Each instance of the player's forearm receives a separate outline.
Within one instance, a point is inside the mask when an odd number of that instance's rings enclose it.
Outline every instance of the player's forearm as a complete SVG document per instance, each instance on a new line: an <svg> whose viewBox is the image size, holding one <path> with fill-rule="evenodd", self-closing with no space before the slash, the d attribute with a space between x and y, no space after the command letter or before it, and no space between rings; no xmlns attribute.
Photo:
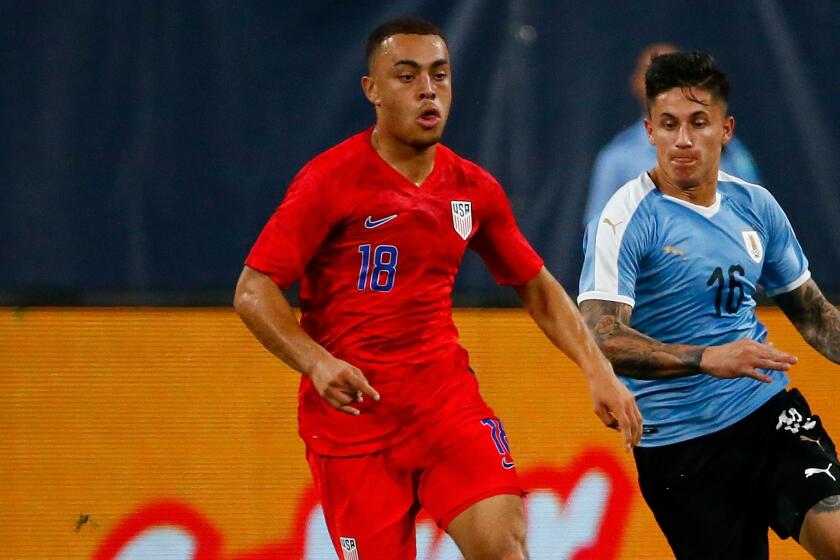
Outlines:
<svg viewBox="0 0 840 560"><path fill-rule="evenodd" d="M535 322L553 344L583 369L588 374L604 360L603 356L576 307L563 288L544 267L536 278L524 286L516 287L525 307Z"/></svg>
<svg viewBox="0 0 840 560"><path fill-rule="evenodd" d="M237 285L234 301L234 307L240 317L249 329L265 348L295 370L304 373L311 372L316 362L327 356L327 351L310 337L300 326L288 302L280 290L269 277L246 266Z"/></svg>
<svg viewBox="0 0 840 560"><path fill-rule="evenodd" d="M581 311L584 319L591 329L596 342L613 366L617 374L637 379L655 379L681 377L702 373L700 365L705 346L664 344L628 326L625 322L629 322L630 307L624 304L595 300L591 300L581 303Z"/></svg>
<svg viewBox="0 0 840 560"><path fill-rule="evenodd" d="M614 317L605 316L595 325L594 336L601 349L613 365L616 372L620 375L637 379L652 379L682 377L695 374L702 373L700 366L703 353L706 347L700 346L667 344L660 342L618 322Z"/></svg>
<svg viewBox="0 0 840 560"><path fill-rule="evenodd" d="M824 297L814 280L809 279L806 283L791 292L777 296L777 302L788 317L806 341L826 358L840 365L840 311Z"/></svg>

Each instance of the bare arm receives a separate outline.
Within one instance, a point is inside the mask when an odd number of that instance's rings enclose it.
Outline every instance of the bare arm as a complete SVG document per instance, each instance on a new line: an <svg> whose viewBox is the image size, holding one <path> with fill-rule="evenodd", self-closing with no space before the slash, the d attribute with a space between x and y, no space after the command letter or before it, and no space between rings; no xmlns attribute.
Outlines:
<svg viewBox="0 0 840 560"><path fill-rule="evenodd" d="M787 293L779 295L775 298L776 302L806 341L825 357L834 362L840 364L840 311L824 297L814 279L809 279L800 287Z"/></svg>
<svg viewBox="0 0 840 560"><path fill-rule="evenodd" d="M685 345L669 345L658 341L628 326L631 318L632 308L624 303L599 300L588 300L581 303L580 310L595 339L618 373L625 376L638 379L649 379L686 376L701 373L700 364L705 347Z"/></svg>
<svg viewBox="0 0 840 560"><path fill-rule="evenodd" d="M595 412L606 426L619 428L624 435L627 447L637 444L641 436L641 415L631 394L615 376L611 366L598 347L577 309L562 287L544 266L536 277L526 284L515 288L524 305L536 323L556 347L562 351L581 367L587 378Z"/></svg>
<svg viewBox="0 0 840 560"><path fill-rule="evenodd" d="M234 307L242 320L264 347L294 369L310 377L321 396L334 407L350 414L359 415L358 409L347 405L353 402L361 402L363 392L378 401L379 395L368 383L359 369L333 356L306 333L300 326L289 304L282 292L267 275L245 265L238 282L234 299Z"/></svg>
<svg viewBox="0 0 840 560"><path fill-rule="evenodd" d="M628 326L633 309L625 303L598 300L588 300L581 303L581 313L600 347L620 375L637 379L652 379L673 378L705 373L724 378L747 376L767 383L771 379L757 368L785 371L796 362L795 358L769 345L746 339L718 346L700 346L662 343Z"/></svg>

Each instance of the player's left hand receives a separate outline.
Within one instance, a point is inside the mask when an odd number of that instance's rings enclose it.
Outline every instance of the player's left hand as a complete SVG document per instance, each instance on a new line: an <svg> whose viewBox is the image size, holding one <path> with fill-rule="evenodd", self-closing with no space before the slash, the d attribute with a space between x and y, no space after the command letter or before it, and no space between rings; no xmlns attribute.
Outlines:
<svg viewBox="0 0 840 560"><path fill-rule="evenodd" d="M614 373L610 364L604 360L598 367L586 372L589 384L589 389L595 413L607 427L620 431L624 437L626 450L630 450L639 443L642 431L642 417L633 395L618 379Z"/></svg>

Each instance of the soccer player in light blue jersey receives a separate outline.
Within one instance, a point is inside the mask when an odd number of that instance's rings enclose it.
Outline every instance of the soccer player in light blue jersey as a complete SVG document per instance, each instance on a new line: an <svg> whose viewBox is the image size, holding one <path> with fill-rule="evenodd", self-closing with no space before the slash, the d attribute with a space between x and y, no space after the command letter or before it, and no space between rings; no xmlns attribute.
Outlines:
<svg viewBox="0 0 840 560"><path fill-rule="evenodd" d="M720 171L721 149L732 137L736 121L727 113L728 81L710 56L697 52L676 52L655 57L645 77L648 102L647 135L657 154L656 167L623 185L587 227L579 300L582 313L617 372L636 397L644 419L643 439L634 452L642 492L678 559L768 559L768 526L782 538L793 537L815 558L840 558L840 467L833 442L798 390L787 390L787 371L797 360L766 342L767 332L755 315L755 296L759 285L776 301L808 343L830 360L840 364L840 312L824 298L810 274L807 260L781 207L766 189Z"/></svg>
<svg viewBox="0 0 840 560"><path fill-rule="evenodd" d="M642 114L647 114L647 104L644 77L652 57L679 50L676 46L666 43L654 43L644 48L638 57L636 66L630 79L630 92L639 101L640 115L637 120L617 133L598 153L592 169L583 220L584 226L599 213L616 190L626 182L638 176L642 171L652 168L656 161L656 152L654 147L649 144ZM753 183L760 183L760 175L756 164L744 143L733 135L722 152L720 165L722 170Z"/></svg>

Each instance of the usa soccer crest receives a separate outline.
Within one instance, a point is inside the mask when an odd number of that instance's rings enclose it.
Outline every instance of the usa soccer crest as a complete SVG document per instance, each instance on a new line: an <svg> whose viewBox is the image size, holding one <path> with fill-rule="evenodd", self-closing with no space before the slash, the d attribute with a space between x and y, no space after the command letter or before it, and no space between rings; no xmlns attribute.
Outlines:
<svg viewBox="0 0 840 560"><path fill-rule="evenodd" d="M741 231L747 252L755 263L760 263L763 257L763 247L759 236L755 230Z"/></svg>
<svg viewBox="0 0 840 560"><path fill-rule="evenodd" d="M359 560L358 551L355 538L345 537L340 537L340 544L343 555L344 560Z"/></svg>
<svg viewBox="0 0 840 560"><path fill-rule="evenodd" d="M472 226L471 201L451 201L453 224L455 231L465 240L468 238L472 230Z"/></svg>

